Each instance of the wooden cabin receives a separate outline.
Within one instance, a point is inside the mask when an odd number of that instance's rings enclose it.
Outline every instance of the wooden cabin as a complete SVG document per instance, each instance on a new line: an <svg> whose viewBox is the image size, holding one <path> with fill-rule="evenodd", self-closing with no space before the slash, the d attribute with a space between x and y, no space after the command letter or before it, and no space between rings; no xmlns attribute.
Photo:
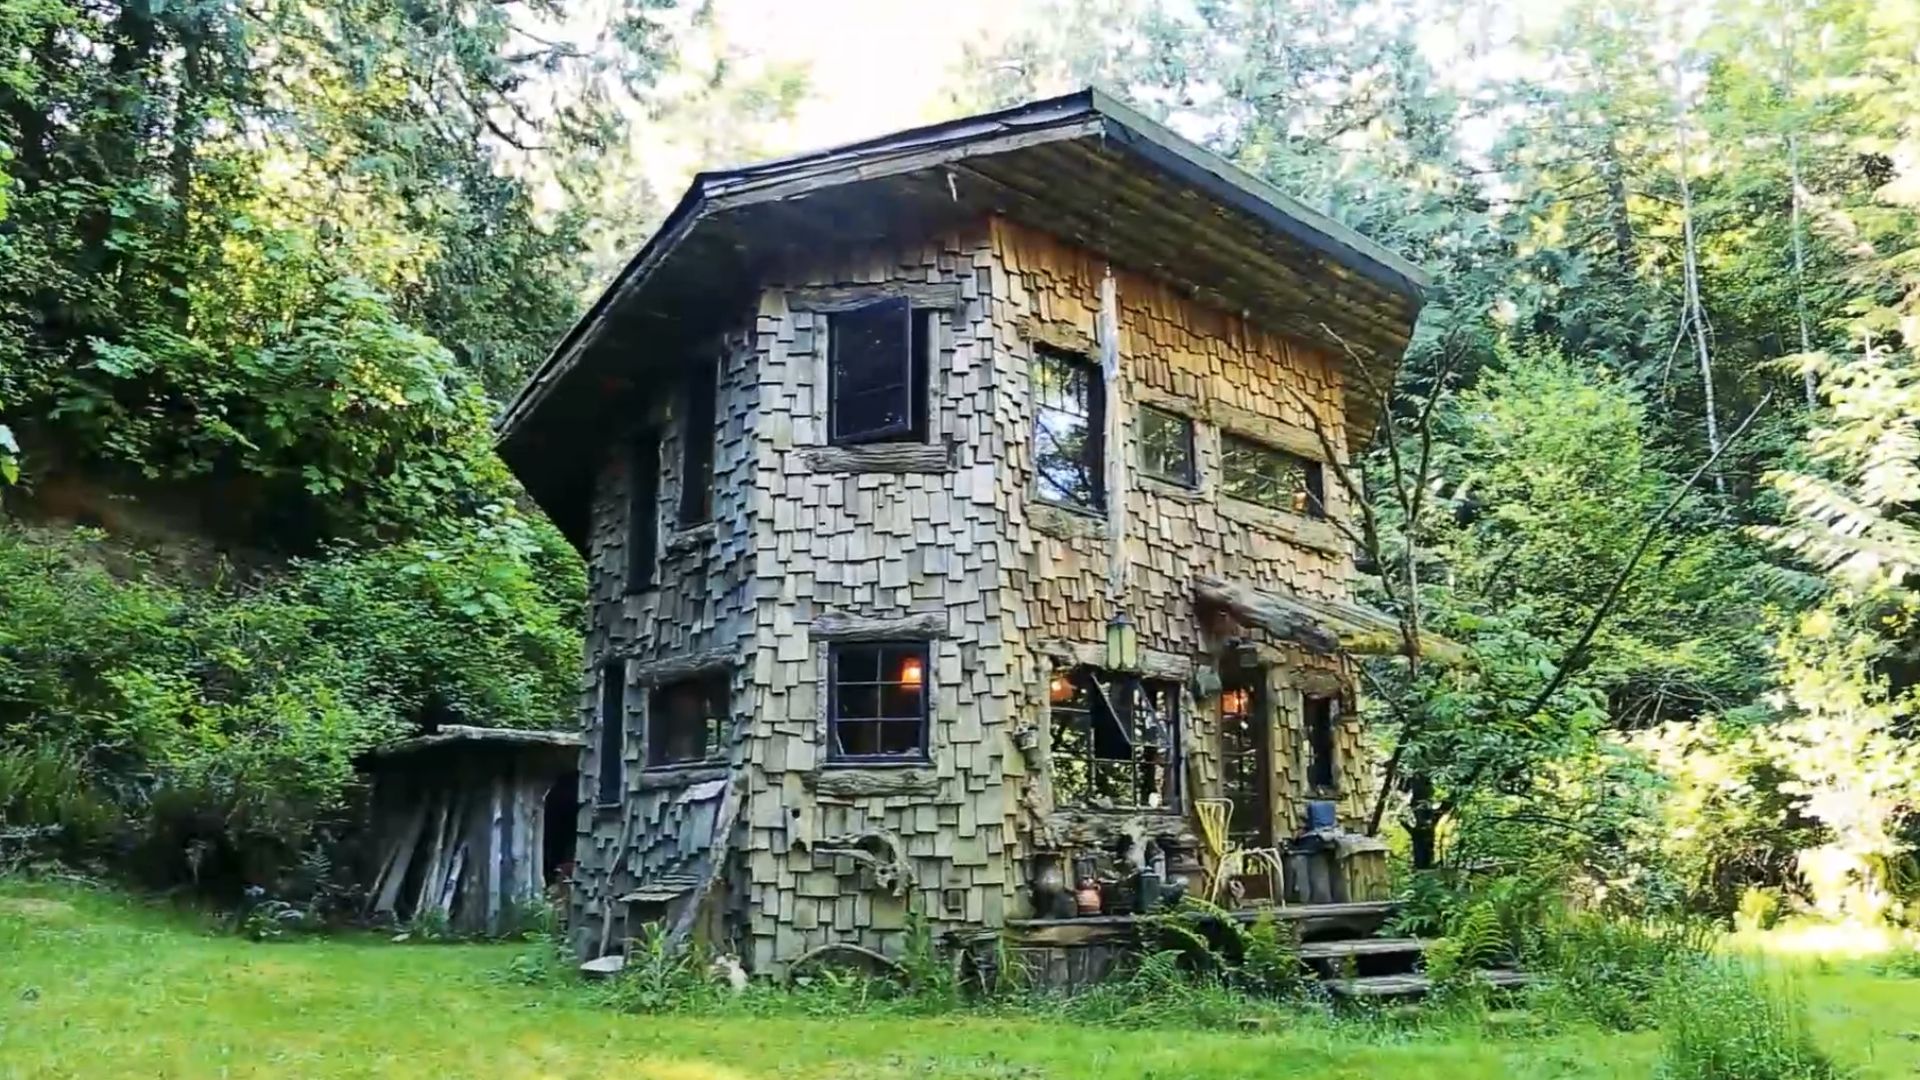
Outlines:
<svg viewBox="0 0 1920 1080"><path fill-rule="evenodd" d="M1394 648L1393 621L1353 602L1353 555L1336 524L1352 511L1332 469L1375 424L1366 396L1350 392L1358 364L1390 377L1420 309L1423 275L1404 260L1094 90L832 149L698 176L674 212L540 368L500 422L500 452L591 567L573 925L583 955L605 953L649 922L703 935L765 974L838 944L896 954L913 919L937 933L994 931L1067 915L1079 877L1150 869L1199 891L1219 845L1274 852L1291 871L1276 881L1262 864L1226 883L1243 903L1325 898L1329 883L1302 858L1308 832L1362 852L1372 772L1353 706L1352 648ZM1335 898L1376 887L1335 873ZM1224 818L1210 841L1201 808Z"/></svg>

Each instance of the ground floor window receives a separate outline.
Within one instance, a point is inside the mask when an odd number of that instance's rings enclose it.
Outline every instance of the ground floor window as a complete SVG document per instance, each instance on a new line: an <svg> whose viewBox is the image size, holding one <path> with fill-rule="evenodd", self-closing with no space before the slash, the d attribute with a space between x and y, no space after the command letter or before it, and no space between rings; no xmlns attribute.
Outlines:
<svg viewBox="0 0 1920 1080"><path fill-rule="evenodd" d="M1179 684L1083 667L1055 672L1050 685L1051 765L1055 803L1063 807L1168 809L1177 805L1177 745Z"/></svg>
<svg viewBox="0 0 1920 1080"><path fill-rule="evenodd" d="M1334 697L1310 695L1304 698L1308 751L1307 773L1309 785L1317 789L1332 790L1337 784L1337 756L1335 730L1338 719L1338 701Z"/></svg>
<svg viewBox="0 0 1920 1080"><path fill-rule="evenodd" d="M928 644L924 642L839 643L831 648L829 658L829 761L925 761L929 743L929 708L927 685L930 669Z"/></svg>
<svg viewBox="0 0 1920 1080"><path fill-rule="evenodd" d="M647 738L647 763L650 768L716 760L724 755L724 739L729 728L731 689L731 676L725 672L657 686L650 696Z"/></svg>

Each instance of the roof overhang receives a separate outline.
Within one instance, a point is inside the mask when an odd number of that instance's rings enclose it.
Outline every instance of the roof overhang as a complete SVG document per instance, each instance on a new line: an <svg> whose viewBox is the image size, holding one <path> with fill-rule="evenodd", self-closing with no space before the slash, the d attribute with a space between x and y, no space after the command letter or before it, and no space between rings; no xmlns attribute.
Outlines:
<svg viewBox="0 0 1920 1080"><path fill-rule="evenodd" d="M601 438L635 409L636 395L751 314L761 281L784 267L804 267L825 254L951 229L997 214L1061 236L1136 272L1153 275L1214 306L1326 350L1343 364L1394 366L1408 343L1428 281L1414 265L1095 89L745 168L700 173L665 222L543 362L498 422L500 452L531 493L576 544L583 543L592 467L581 459L584 441ZM1347 427L1364 440L1374 422L1371 402L1350 394Z"/></svg>

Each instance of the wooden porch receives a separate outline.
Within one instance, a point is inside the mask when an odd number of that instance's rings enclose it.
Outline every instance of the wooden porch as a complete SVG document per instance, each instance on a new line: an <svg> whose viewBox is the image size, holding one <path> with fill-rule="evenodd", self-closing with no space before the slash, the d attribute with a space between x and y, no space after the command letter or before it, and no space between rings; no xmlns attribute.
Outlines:
<svg viewBox="0 0 1920 1080"><path fill-rule="evenodd" d="M1292 933L1300 958L1333 997L1353 999L1416 997L1432 988L1429 980L1419 969L1432 939L1377 936L1400 906L1395 900L1255 906L1228 912L1236 921L1248 925L1267 917ZM977 971L983 972L1003 954L1020 967L1032 985L1070 993L1123 975L1142 948L1140 926L1153 915L1101 915L1081 917L1010 920L1003 931L974 934L961 941ZM1481 973L1493 987L1523 986L1526 977L1517 971L1495 970Z"/></svg>

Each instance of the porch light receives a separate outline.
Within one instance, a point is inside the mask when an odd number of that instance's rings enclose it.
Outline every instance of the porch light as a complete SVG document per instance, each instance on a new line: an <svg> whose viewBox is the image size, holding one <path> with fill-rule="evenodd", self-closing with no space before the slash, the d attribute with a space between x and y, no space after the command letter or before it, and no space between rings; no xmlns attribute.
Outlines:
<svg viewBox="0 0 1920 1080"><path fill-rule="evenodd" d="M1137 627L1124 611L1118 611L1106 625L1106 666L1109 670L1122 671L1136 671L1139 666L1139 644Z"/></svg>
<svg viewBox="0 0 1920 1080"><path fill-rule="evenodd" d="M906 686L917 687L923 684L924 678L924 668L922 659L917 656L909 656L903 660L900 671L900 683Z"/></svg>

